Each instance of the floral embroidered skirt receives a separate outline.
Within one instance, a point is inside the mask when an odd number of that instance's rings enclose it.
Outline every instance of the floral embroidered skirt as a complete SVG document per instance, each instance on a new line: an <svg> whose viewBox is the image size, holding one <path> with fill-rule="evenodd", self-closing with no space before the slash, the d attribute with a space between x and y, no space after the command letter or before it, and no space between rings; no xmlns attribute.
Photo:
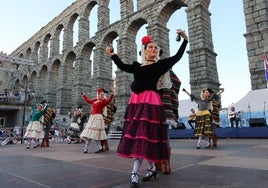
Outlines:
<svg viewBox="0 0 268 188"><path fill-rule="evenodd" d="M159 94L153 91L145 91L139 94L132 93L125 113L124 120L125 118L122 137L118 146L117 153L120 157L129 158L141 158L153 162L162 161L168 160L167 135L167 130L166 119L165 115Z"/></svg>

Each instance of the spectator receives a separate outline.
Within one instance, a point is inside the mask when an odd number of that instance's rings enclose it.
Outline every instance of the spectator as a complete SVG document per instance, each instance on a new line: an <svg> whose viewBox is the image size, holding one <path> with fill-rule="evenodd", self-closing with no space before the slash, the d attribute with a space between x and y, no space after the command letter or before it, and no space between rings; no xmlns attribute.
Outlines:
<svg viewBox="0 0 268 188"><path fill-rule="evenodd" d="M19 141L21 137L21 134L20 136L21 132L20 129L21 131L21 127L19 125L15 125L13 131L14 136L16 141L19 142Z"/></svg>

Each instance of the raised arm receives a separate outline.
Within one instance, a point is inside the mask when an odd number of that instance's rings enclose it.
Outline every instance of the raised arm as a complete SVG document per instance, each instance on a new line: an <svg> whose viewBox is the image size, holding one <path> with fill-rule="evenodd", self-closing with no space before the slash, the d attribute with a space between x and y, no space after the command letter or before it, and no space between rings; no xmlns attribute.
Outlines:
<svg viewBox="0 0 268 188"><path fill-rule="evenodd" d="M118 67L121 70L129 73L133 73L133 65L123 63L122 61L114 51L112 46L108 46L107 45L106 50L107 55L109 55L113 61Z"/></svg>
<svg viewBox="0 0 268 188"><path fill-rule="evenodd" d="M106 105L110 103L113 99L114 95L114 89L112 86L110 89L110 93L111 93L109 98L108 99L107 98L105 102L106 104Z"/></svg>
<svg viewBox="0 0 268 188"><path fill-rule="evenodd" d="M90 104L92 104L94 100L87 97L87 95L83 92L81 92L82 98L83 96L84 101Z"/></svg>
<svg viewBox="0 0 268 188"><path fill-rule="evenodd" d="M162 73L164 73L177 63L182 57L185 51L188 41L185 38L179 49L175 55L168 58L162 59L161 58L158 62L162 64Z"/></svg>
<svg viewBox="0 0 268 188"><path fill-rule="evenodd" d="M190 97L191 97L191 93L189 92L184 88L181 90L183 91Z"/></svg>
<svg viewBox="0 0 268 188"><path fill-rule="evenodd" d="M182 90L189 96L192 102L194 102L198 103L198 101L199 99L195 96L189 92L184 88Z"/></svg>

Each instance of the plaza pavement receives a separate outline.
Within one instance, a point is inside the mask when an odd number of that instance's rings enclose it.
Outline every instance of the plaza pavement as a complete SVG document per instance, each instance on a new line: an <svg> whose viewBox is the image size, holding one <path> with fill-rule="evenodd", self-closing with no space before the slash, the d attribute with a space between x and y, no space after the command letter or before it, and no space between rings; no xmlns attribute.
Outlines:
<svg viewBox="0 0 268 188"><path fill-rule="evenodd" d="M130 172L132 168L132 160L120 158L115 153L119 139L109 139L110 151L98 154L95 154L96 146L94 142L91 143L88 154L83 154L83 144L51 143L51 147L47 148L25 149L25 145L21 144L16 144L4 146L0 146L0 187L3 188L104 188L130 188ZM171 139L171 145L172 149L171 162L172 173L169 175L158 174L156 179L149 182L140 182L140 188L236 188L266 188L268 185L268 139L220 139L217 148L211 148L207 149L203 147L199 150L195 149L196 143L196 139ZM147 166L145 160L141 166L140 175L140 180L146 172Z"/></svg>

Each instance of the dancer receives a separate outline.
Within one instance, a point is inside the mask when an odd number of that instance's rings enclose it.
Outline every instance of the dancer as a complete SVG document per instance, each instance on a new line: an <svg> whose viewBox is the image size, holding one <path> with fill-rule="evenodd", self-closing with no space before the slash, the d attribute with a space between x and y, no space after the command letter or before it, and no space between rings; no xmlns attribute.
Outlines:
<svg viewBox="0 0 268 188"><path fill-rule="evenodd" d="M44 129L44 139L42 140L41 147L49 147L49 135L51 127L53 124L53 120L55 119L56 115L55 110L52 108L48 107L46 110L45 114L43 115L42 122ZM48 104L49 106L49 102L46 100L45 100L40 103L43 105Z"/></svg>
<svg viewBox="0 0 268 188"><path fill-rule="evenodd" d="M196 115L196 123L194 133L195 131L195 136L198 137L197 148L198 149L200 149L200 145L202 140L202 137L205 137L206 141L206 148L209 148L211 144L210 143L209 138L212 137L213 133L212 126L211 114L209 110L211 110L212 105L211 102L215 96L216 95L220 95L224 90L222 87L219 92L215 93L210 89L209 88L202 91L202 95L201 98L199 98L190 93L183 88L183 91L187 93L186 94L190 96L192 101L196 102L198 105L198 111Z"/></svg>
<svg viewBox="0 0 268 188"><path fill-rule="evenodd" d="M106 107L106 111L107 112L103 113L105 128L106 135L108 135L111 123L112 123L114 119L114 115L116 111L116 107L113 101L109 103ZM109 148L108 139L104 140L102 140L101 143L102 147L104 151L109 151ZM104 90L105 98L107 98L108 91L106 91L103 89Z"/></svg>
<svg viewBox="0 0 268 188"><path fill-rule="evenodd" d="M35 111L34 111L31 119L29 123L26 128L26 133L25 131L24 138L28 139L27 140L27 144L26 148L29 149L32 141L33 139L35 142L35 146L32 148L36 148L39 147L38 139L39 140L40 140L44 138L43 127L41 123L40 124L40 119L45 113L48 106L46 103L43 109L43 106L40 104L38 104Z"/></svg>
<svg viewBox="0 0 268 188"><path fill-rule="evenodd" d="M104 98L104 93L103 91L100 87L97 91L97 97L96 99L92 99L88 98L86 94L83 92L81 93L85 101L91 105L92 107L89 119L85 127L80 136L80 138L84 140L85 141L84 152L84 153L88 153L88 147L92 139L94 139L97 145L98 149L95 153L99 153L104 151L101 145L101 140L106 140L107 138L107 134L106 136L104 121L102 113L104 107L112 101L114 94L113 89L109 98L107 99Z"/></svg>
<svg viewBox="0 0 268 188"><path fill-rule="evenodd" d="M124 64L121 60L114 52L111 47L106 47L106 52L118 67L123 71L134 74L134 80L131 86L132 91L125 114L124 119L123 133L117 151L118 155L125 158L133 158L134 162L131 177L131 187L139 187L139 182L138 171L144 159L148 161L148 171L142 181L150 181L153 177L156 178L157 172L154 163L160 161L168 161L167 133L166 128L167 128L165 115L161 100L156 87L158 81L161 75L165 74L176 63L180 60L184 52L188 42L188 38L184 31L178 29L176 34L180 34L184 39L183 43L178 51L174 56L165 59L159 60L159 48L157 44L149 35L142 38L142 45L141 52L142 62L141 64L135 61L133 64Z"/></svg>
<svg viewBox="0 0 268 188"><path fill-rule="evenodd" d="M73 140L77 140L76 141L80 139L80 135L81 133L80 128L78 124L79 111L76 107L73 111L73 113L71 119L71 125L68 127L67 132L67 143L70 144L71 144L72 139Z"/></svg>
<svg viewBox="0 0 268 188"><path fill-rule="evenodd" d="M214 147L217 147L217 142L218 138L216 130L217 130L216 128L220 127L220 114L219 109L221 108L221 104L220 97L219 95L215 95L215 96L212 101L212 109L211 113L212 119L212 143Z"/></svg>
<svg viewBox="0 0 268 188"><path fill-rule="evenodd" d="M80 134L83 130L84 128L84 125L87 121L87 117L83 110L83 105L82 107L81 105L77 107L78 111L78 115L77 122L80 130ZM82 140L78 137L74 143L80 143Z"/></svg>
<svg viewBox="0 0 268 188"><path fill-rule="evenodd" d="M178 96L181 84L180 80L172 70L169 70L166 74L168 73L168 77L165 77L165 75L161 76L159 80L157 85L157 89L160 89L159 92L165 112L167 125L166 127L167 133L167 140L168 154L169 156L168 161L160 161L156 163L155 162L156 168L157 170L162 172L164 174L170 174L171 172L170 161L171 153L171 149L169 137L170 128L173 127L177 126L177 121L179 117L178 109L179 107L179 103ZM166 83L171 82L171 85ZM163 84L159 84L159 82L161 83Z"/></svg>

